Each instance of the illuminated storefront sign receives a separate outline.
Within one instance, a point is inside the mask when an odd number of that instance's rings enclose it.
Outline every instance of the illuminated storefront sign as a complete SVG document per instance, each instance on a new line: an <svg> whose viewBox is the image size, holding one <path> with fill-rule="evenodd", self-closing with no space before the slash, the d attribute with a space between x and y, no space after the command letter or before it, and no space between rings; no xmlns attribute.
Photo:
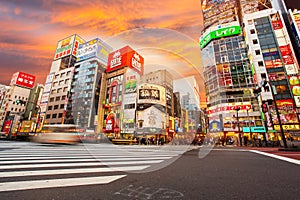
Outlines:
<svg viewBox="0 0 300 200"><path fill-rule="evenodd" d="M165 106L166 104L166 91L164 87L158 85L152 84L141 84L138 90L138 103L148 103L159 104Z"/></svg>
<svg viewBox="0 0 300 200"><path fill-rule="evenodd" d="M265 127L261 126L257 126L259 127L251 127L251 132L254 133L262 133L266 132L266 131ZM243 127L243 132L249 133L250 132L250 128L248 127Z"/></svg>
<svg viewBox="0 0 300 200"><path fill-rule="evenodd" d="M236 112L236 109L239 108L241 109L239 110L243 110L245 111L251 109L252 109L252 105L223 105L225 106L221 106L217 108L215 108L211 107L208 111L208 114L211 114L219 112L228 111Z"/></svg>
<svg viewBox="0 0 300 200"><path fill-rule="evenodd" d="M300 129L300 125L284 125L282 126L283 130L289 130L290 131L294 130L295 131L299 131ZM274 129L278 131L280 131L280 126L278 125L274 125Z"/></svg>
<svg viewBox="0 0 300 200"><path fill-rule="evenodd" d="M212 31L206 35L200 38L200 48L203 48L212 40L224 37L226 37L239 34L241 33L241 29L240 26L231 26L229 27L221 28L217 30Z"/></svg>
<svg viewBox="0 0 300 200"><path fill-rule="evenodd" d="M130 47L128 46L126 46L113 52L108 55L108 59L107 70L105 71L109 72L117 70L123 68L123 67L127 67L131 68L140 74L143 74L144 70L144 58Z"/></svg>

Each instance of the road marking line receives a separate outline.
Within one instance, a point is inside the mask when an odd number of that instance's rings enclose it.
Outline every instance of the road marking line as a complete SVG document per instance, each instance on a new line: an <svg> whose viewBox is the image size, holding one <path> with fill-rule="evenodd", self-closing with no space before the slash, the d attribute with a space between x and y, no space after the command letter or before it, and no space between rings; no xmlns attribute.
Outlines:
<svg viewBox="0 0 300 200"><path fill-rule="evenodd" d="M0 178L17 177L34 176L53 175L69 174L86 173L95 173L110 172L123 171L121 172L134 171L143 170L151 166L149 165L143 165L141 166L132 166L120 167L116 167L88 168L65 169L51 170L43 170L29 171L25 171L5 172L0 172Z"/></svg>
<svg viewBox="0 0 300 200"><path fill-rule="evenodd" d="M248 150L251 152L263 155L274 158L288 162L295 164L296 164L300 165L300 160L298 160L294 159L281 156L273 154L268 153L255 150Z"/></svg>
<svg viewBox="0 0 300 200"><path fill-rule="evenodd" d="M119 161L132 161L141 160L141 158L134 158L136 157L130 158L97 158L89 157L91 158L83 159L54 159L50 160L46 159L38 160L30 160L20 161L22 160L14 161L0 161L0 165L3 164L19 164L38 163L61 163L68 162L66 163L73 162L85 162L96 161L103 162L112 161L110 162ZM145 160L155 160L162 159L166 160L171 158L173 157L146 157L142 158L143 162Z"/></svg>
<svg viewBox="0 0 300 200"><path fill-rule="evenodd" d="M119 162L96 162L88 163L90 162L84 163L68 163L50 164L33 164L15 165L4 165L0 166L0 169L12 169L39 168L59 167L71 167L90 166L102 166L106 165L110 166L117 165L138 165L151 164L160 163L164 161L165 160L150 160L146 161L137 161Z"/></svg>
<svg viewBox="0 0 300 200"><path fill-rule="evenodd" d="M89 185L102 184L106 184L121 178L125 177L127 175L114 175L116 176L111 176L91 177L77 178L57 179L42 180L32 181L26 181L12 182L8 182L0 183L0 192L8 191L25 190L35 189L48 188L61 187L78 186Z"/></svg>

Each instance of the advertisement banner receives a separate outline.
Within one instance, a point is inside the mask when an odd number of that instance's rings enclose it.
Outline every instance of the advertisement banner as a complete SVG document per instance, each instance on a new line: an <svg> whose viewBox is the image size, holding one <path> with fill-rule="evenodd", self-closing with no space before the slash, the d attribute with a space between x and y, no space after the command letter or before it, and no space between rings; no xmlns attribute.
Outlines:
<svg viewBox="0 0 300 200"><path fill-rule="evenodd" d="M11 80L11 85L16 85L28 88L33 88L35 81L36 77L32 75L22 72L18 72L14 74L13 75L13 76Z"/></svg>
<svg viewBox="0 0 300 200"><path fill-rule="evenodd" d="M112 51L112 48L101 40L97 38L83 44L79 45L79 47L77 55L77 62L82 61L88 59L92 57L96 57L103 60L106 64L108 57L109 53L113 52Z"/></svg>
<svg viewBox="0 0 300 200"><path fill-rule="evenodd" d="M277 103L278 110L282 124L291 124L298 123L298 119L293 101L293 99L285 99L283 100L278 100L276 101ZM269 109L271 113L273 121L273 124L279 124L279 123L274 105L269 105Z"/></svg>
<svg viewBox="0 0 300 200"><path fill-rule="evenodd" d="M285 65L285 67L287 75L299 74L298 73L298 68L294 65L296 64L292 64L290 65Z"/></svg>
<svg viewBox="0 0 300 200"><path fill-rule="evenodd" d="M73 35L71 36L66 38L59 41L58 42L56 50L54 57L54 60L56 60L60 58L71 54L71 52L75 38L75 35Z"/></svg>
<svg viewBox="0 0 300 200"><path fill-rule="evenodd" d="M143 74L144 72L144 58L130 47L128 46L126 46L113 52L108 55L108 61L107 68L106 72L109 72L114 71L118 69L120 69L124 67L128 67L131 68L140 74Z"/></svg>
<svg viewBox="0 0 300 200"><path fill-rule="evenodd" d="M221 124L219 118L218 120L216 119L210 122L209 123L209 131L212 132L220 132L221 130Z"/></svg>
<svg viewBox="0 0 300 200"><path fill-rule="evenodd" d="M153 128L157 128L161 129L163 124L166 123L165 114L166 113L162 112L153 106L152 106L142 111L138 111L137 120L143 120L143 128L149 127Z"/></svg>
<svg viewBox="0 0 300 200"><path fill-rule="evenodd" d="M135 93L137 89L137 78L138 80L140 75L138 73L131 69L129 69L126 71L125 78L125 89L124 93L126 94L131 93Z"/></svg>
<svg viewBox="0 0 300 200"><path fill-rule="evenodd" d="M139 86L138 93L138 103L146 103L159 104L165 106L166 106L166 93L165 88L159 85L151 84L142 84Z"/></svg>

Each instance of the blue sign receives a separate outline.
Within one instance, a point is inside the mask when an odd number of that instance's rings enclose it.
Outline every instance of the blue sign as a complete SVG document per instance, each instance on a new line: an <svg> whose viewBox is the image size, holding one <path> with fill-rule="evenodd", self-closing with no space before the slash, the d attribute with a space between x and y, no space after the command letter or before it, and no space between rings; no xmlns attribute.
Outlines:
<svg viewBox="0 0 300 200"><path fill-rule="evenodd" d="M251 132L256 133L262 133L266 132L266 130L264 126L260 126L256 127L251 127ZM249 133L250 132L250 128L248 127L243 127L243 132L245 133Z"/></svg>

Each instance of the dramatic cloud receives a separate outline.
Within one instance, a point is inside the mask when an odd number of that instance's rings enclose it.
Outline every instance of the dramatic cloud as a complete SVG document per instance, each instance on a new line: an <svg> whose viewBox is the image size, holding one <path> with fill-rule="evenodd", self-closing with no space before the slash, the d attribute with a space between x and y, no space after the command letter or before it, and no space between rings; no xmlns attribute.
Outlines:
<svg viewBox="0 0 300 200"><path fill-rule="evenodd" d="M201 28L201 10L200 1L196 0L179 1L167 0L158 2L154 1L140 0L122 1L124 0L98 0L82 1L60 0L31 0L27 1L19 0L4 0L0 2L1 33L0 31L0 55L1 59L0 66L2 76L0 83L8 84L12 74L17 71L25 71L38 76L37 81L44 84L46 74L48 73L57 43L57 41L75 33L87 40L97 37L105 40L125 31L138 28L167 28L175 30L187 35L197 42ZM161 40L155 35L147 35L147 41L152 41ZM134 38L141 42L144 38Z"/></svg>

